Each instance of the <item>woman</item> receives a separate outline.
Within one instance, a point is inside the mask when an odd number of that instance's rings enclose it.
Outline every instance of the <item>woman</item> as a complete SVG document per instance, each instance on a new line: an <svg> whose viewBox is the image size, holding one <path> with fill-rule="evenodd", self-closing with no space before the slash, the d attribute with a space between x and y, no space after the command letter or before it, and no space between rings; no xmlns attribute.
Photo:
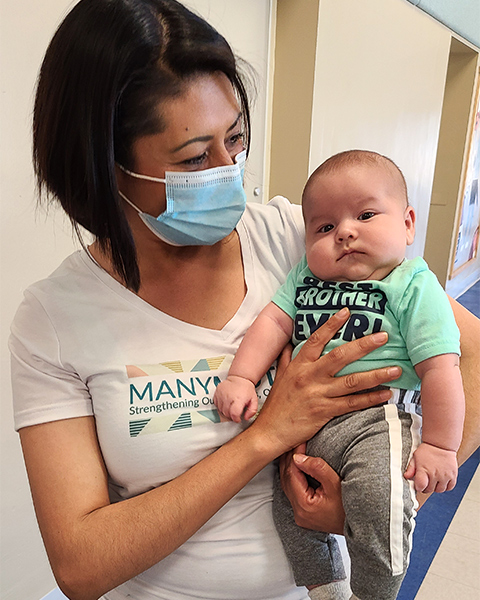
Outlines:
<svg viewBox="0 0 480 600"><path fill-rule="evenodd" d="M49 278L30 287L13 323L11 342L16 415L39 524L56 580L71 599L182 598L306 598L305 590L295 587L270 515L272 460L306 441L333 416L385 401L389 392L350 394L397 378L398 368L344 378L333 378L343 366L384 343L381 334L357 340L317 361L321 349L348 317L340 313L315 333L296 360L282 368L260 415L250 427L220 420L212 405L213 388L225 371L246 329L303 251L299 211L280 198L268 206L246 206L241 184L244 145L249 146L248 99L229 46L217 32L174 0L81 0L62 23L47 52L40 74L34 116L34 156L39 186L59 200L76 227L91 231L95 242L70 257ZM325 486L314 494L291 461L285 461L286 485L305 525L341 533L342 519L338 480L321 462L306 466ZM259 395L268 395L269 378L259 385ZM469 435L467 449L477 443Z"/></svg>

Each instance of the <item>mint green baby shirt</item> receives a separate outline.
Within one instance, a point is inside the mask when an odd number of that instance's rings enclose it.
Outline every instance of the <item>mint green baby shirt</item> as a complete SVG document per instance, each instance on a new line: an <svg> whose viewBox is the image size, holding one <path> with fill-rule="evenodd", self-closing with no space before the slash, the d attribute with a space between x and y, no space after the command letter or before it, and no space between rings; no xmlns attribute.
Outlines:
<svg viewBox="0 0 480 600"><path fill-rule="evenodd" d="M449 353L460 354L459 332L447 296L436 278L422 258L406 260L381 281L372 280L355 282L333 282L323 281L313 275L304 256L290 272L285 283L273 297L273 301L294 320L294 332L292 340L295 346L294 356L309 336L331 316L347 305L352 315L333 340L327 344L324 354L345 342L379 331L387 331L389 336L387 344L341 370L337 375L370 370L398 364L403 370L402 377L390 383L392 387L407 389L420 389L420 381L413 366L433 356Z"/></svg>

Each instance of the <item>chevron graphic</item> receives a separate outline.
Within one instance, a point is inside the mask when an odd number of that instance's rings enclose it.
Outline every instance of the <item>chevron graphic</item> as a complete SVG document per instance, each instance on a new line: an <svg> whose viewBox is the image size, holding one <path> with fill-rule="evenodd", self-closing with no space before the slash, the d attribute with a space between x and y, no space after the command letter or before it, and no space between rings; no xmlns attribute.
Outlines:
<svg viewBox="0 0 480 600"><path fill-rule="evenodd" d="M202 416L208 419L213 423L217 423L221 422L220 416L218 410L214 409L216 410L212 410L198 411L198 415Z"/></svg>
<svg viewBox="0 0 480 600"><path fill-rule="evenodd" d="M191 372L198 372L209 371L210 367L206 359L201 359L191 370Z"/></svg>
<svg viewBox="0 0 480 600"><path fill-rule="evenodd" d="M170 431L181 429L190 428L192 427L192 420L191 413L182 413L184 414L180 415L170 428L167 430Z"/></svg>
<svg viewBox="0 0 480 600"><path fill-rule="evenodd" d="M223 355L223 356L203 358L199 360L178 360L152 364L132 365L126 365L127 376L130 378L137 377L163 375L167 375L173 373L183 373L209 371L213 371L218 370L221 366L228 367L233 357Z"/></svg>
<svg viewBox="0 0 480 600"><path fill-rule="evenodd" d="M184 372L182 364L180 360L168 362L159 363L163 366L167 368L176 373L180 373Z"/></svg>
<svg viewBox="0 0 480 600"><path fill-rule="evenodd" d="M219 357L207 358L206 360L210 370L218 370L226 358L225 356L221 356Z"/></svg>
<svg viewBox="0 0 480 600"><path fill-rule="evenodd" d="M147 420L133 421L129 422L130 437L137 437L142 431L145 427L150 421L150 419L145 419Z"/></svg>

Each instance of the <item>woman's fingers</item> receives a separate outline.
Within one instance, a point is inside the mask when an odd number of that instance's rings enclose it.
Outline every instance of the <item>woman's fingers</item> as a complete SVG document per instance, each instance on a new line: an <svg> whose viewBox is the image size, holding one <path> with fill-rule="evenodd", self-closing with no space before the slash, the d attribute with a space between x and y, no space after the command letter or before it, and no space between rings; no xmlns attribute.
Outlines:
<svg viewBox="0 0 480 600"><path fill-rule="evenodd" d="M335 335L338 331L346 322L351 314L347 307L343 309L329 318L327 322L314 332L310 336L305 343L297 356L307 361L314 361L318 359L325 346Z"/></svg>
<svg viewBox="0 0 480 600"><path fill-rule="evenodd" d="M361 402L365 400L369 401L368 395L373 400L377 391L381 391L386 392L386 390L377 390L374 389L382 385L387 384L397 379L401 375L402 371L400 367L392 366L370 371L354 373L338 377L333 378L330 385L330 395L333 397L339 397L352 394L353 396L347 399L354 407L361 395L356 393L366 390L374 390L376 392L368 391L362 394ZM385 400L388 400L390 396L386 396ZM374 400L372 403L377 404Z"/></svg>
<svg viewBox="0 0 480 600"><path fill-rule="evenodd" d="M379 332L357 339L351 342L340 345L322 357L326 374L333 376L347 365L363 357L374 350L384 345L388 341L388 336L386 332ZM349 309L345 308L332 316L327 322L318 329L312 333L301 349L298 355L298 359L307 362L317 361L325 346L335 335L348 319L350 315ZM351 388L354 388L356 383L353 379Z"/></svg>
<svg viewBox="0 0 480 600"><path fill-rule="evenodd" d="M308 457L303 454L295 452L287 456L284 463L285 467L281 472L282 482L285 492L291 503L294 511L296 523L305 528L334 533L342 533L345 517L341 497L341 481L336 472L322 459L318 457ZM311 476L321 484L315 489L309 486L306 475Z"/></svg>
<svg viewBox="0 0 480 600"><path fill-rule="evenodd" d="M332 407L333 417L342 415L359 410L371 407L388 402L392 396L392 392L388 389L381 389L379 390L333 398L335 403Z"/></svg>
<svg viewBox="0 0 480 600"><path fill-rule="evenodd" d="M378 333L346 343L323 356L321 354L325 344L329 341L348 319L350 312L346 309L334 315L307 340L295 359L287 365L290 353L288 348L280 357L277 375L269 395L257 419L256 424L264 427L268 437L283 446L282 453L310 438L333 417L380 404L389 400L391 392L387 390L372 390L380 385L387 384L401 375L401 369L397 367L379 369L375 371L354 373L338 377L334 376L344 367L383 345L387 339L386 333Z"/></svg>
<svg viewBox="0 0 480 600"><path fill-rule="evenodd" d="M379 332L355 340L351 342L343 344L335 348L323 357L328 365L327 369L330 374L334 375L347 365L358 360L374 350L384 345L388 339L388 334L385 332Z"/></svg>

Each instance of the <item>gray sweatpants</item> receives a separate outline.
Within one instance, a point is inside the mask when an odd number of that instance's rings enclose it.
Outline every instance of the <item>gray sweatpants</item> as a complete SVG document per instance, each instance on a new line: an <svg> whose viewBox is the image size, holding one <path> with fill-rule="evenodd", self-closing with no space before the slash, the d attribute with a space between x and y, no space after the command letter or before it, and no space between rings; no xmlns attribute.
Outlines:
<svg viewBox="0 0 480 600"><path fill-rule="evenodd" d="M396 598L409 561L416 505L413 484L404 479L403 474L413 452L420 442L421 417L416 413L413 405L407 405L407 412L395 404L387 404L335 418L320 430L307 446L307 454L322 457L342 478L342 497L346 517L344 533L351 561L351 590L361 600L392 600ZM345 578L340 552L334 536L305 529L295 525L292 508L282 489L277 475L273 503L274 519L292 568L297 585L320 585Z"/></svg>

